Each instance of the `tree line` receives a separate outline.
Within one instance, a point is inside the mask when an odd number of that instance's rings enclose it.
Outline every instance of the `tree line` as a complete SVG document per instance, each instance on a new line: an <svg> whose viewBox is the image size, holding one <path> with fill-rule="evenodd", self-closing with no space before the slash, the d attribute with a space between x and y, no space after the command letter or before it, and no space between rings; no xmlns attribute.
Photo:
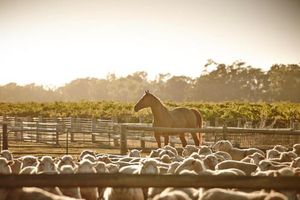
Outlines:
<svg viewBox="0 0 300 200"><path fill-rule="evenodd" d="M12 83L0 86L0 102L27 102L31 101L40 102L67 101L79 101L83 100L96 101L102 100L128 102L135 102L142 95L144 90L149 90L163 100L169 100L177 102L188 102L201 101L210 102L241 101L258 102L263 101L268 102L279 101L300 102L300 64L275 64L267 71L262 71L262 69L253 67L243 62L235 62L229 65L217 63L210 61L205 66L203 72L199 77L193 78L186 76L173 76L169 74L158 74L154 80L149 80L146 72L142 71L131 74L125 77L118 77L114 74L109 74L105 79L93 78L80 78L72 81L59 88L53 89L45 88L39 85L33 84L22 86ZM209 71L210 66L214 66L214 69Z"/></svg>

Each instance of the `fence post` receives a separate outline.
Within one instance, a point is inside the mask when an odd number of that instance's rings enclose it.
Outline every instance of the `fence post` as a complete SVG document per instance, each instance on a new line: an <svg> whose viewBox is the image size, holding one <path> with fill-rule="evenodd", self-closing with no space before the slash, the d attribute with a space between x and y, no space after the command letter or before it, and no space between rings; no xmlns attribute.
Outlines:
<svg viewBox="0 0 300 200"><path fill-rule="evenodd" d="M96 132L96 122L97 122L95 118L93 118L92 121L92 129L91 133L92 131L91 136L92 143L95 143L96 141L96 134L93 133Z"/></svg>
<svg viewBox="0 0 300 200"><path fill-rule="evenodd" d="M36 124L36 141L37 143L40 142L41 138L40 139L39 128L39 121L37 121Z"/></svg>
<svg viewBox="0 0 300 200"><path fill-rule="evenodd" d="M215 118L215 127L219 127L219 118Z"/></svg>
<svg viewBox="0 0 300 200"><path fill-rule="evenodd" d="M140 137L140 145L142 149L145 149L145 142L144 138L145 136L145 132L143 131ZM143 117L139 116L139 123L143 123Z"/></svg>
<svg viewBox="0 0 300 200"><path fill-rule="evenodd" d="M23 126L23 121L21 118L20 122L21 136L21 141L23 142L24 141L24 137Z"/></svg>
<svg viewBox="0 0 300 200"><path fill-rule="evenodd" d="M145 134L143 131L140 138L140 144L142 149L145 149L145 141L144 140Z"/></svg>
<svg viewBox="0 0 300 200"><path fill-rule="evenodd" d="M127 153L127 126L122 124L121 123L120 132L120 154L122 155L126 155Z"/></svg>
<svg viewBox="0 0 300 200"><path fill-rule="evenodd" d="M242 125L241 118L238 118L237 127L240 127L238 128L242 127Z"/></svg>
<svg viewBox="0 0 300 200"><path fill-rule="evenodd" d="M175 147L175 142L174 144L173 136L170 136L170 141L169 139L170 143L170 146Z"/></svg>
<svg viewBox="0 0 300 200"><path fill-rule="evenodd" d="M298 120L297 119L294 123L294 128L295 130L299 130L300 128L300 124Z"/></svg>
<svg viewBox="0 0 300 200"><path fill-rule="evenodd" d="M3 133L2 131L3 142L3 146L2 150L8 150L8 136L7 127L7 123L4 122L2 125Z"/></svg>
<svg viewBox="0 0 300 200"><path fill-rule="evenodd" d="M72 131L73 129L74 123L75 125L74 119L72 116L70 121L71 123L71 128L70 126L71 130L70 132L71 138L71 142L75 142L74 137L74 131Z"/></svg>
<svg viewBox="0 0 300 200"><path fill-rule="evenodd" d="M223 129L223 140L226 140L227 128L227 124L228 123L224 122Z"/></svg>
<svg viewBox="0 0 300 200"><path fill-rule="evenodd" d="M57 122L56 127L56 145L59 145L59 132L60 130L63 134L64 132L64 128L65 130L64 124L61 125L61 131L59 128L59 123L56 119L56 124Z"/></svg>
<svg viewBox="0 0 300 200"><path fill-rule="evenodd" d="M69 151L69 144L68 140L69 136L69 129L67 129L66 134L66 155L68 155Z"/></svg>

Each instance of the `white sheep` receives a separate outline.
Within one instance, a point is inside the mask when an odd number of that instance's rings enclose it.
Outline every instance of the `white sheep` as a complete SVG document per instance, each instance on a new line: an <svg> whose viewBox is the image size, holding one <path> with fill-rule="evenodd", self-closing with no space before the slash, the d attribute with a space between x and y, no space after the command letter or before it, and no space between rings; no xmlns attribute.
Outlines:
<svg viewBox="0 0 300 200"><path fill-rule="evenodd" d="M109 171L106 166L106 163L102 162L103 161L98 161L94 167L95 168L97 173L109 173Z"/></svg>
<svg viewBox="0 0 300 200"><path fill-rule="evenodd" d="M13 164L11 165L12 173L14 174L18 174L20 172L21 168L22 161L19 159L13 159Z"/></svg>
<svg viewBox="0 0 300 200"><path fill-rule="evenodd" d="M62 193L62 194L67 196L81 199L82 198L81 195L79 187L60 187L60 189ZM60 173L63 174L74 174L75 172L74 168L70 165L62 165L59 169Z"/></svg>
<svg viewBox="0 0 300 200"><path fill-rule="evenodd" d="M96 173L96 169L93 167L97 164L91 162L90 160L84 159L82 160L81 160L76 171L76 173ZM91 200L97 200L98 198L98 191L97 187L81 187L80 189L81 195L83 198Z"/></svg>
<svg viewBox="0 0 300 200"><path fill-rule="evenodd" d="M50 174L58 174L58 171L56 166L54 162L54 159L50 156L43 156L39 161L36 167L36 173L39 174L43 173Z"/></svg>
<svg viewBox="0 0 300 200"><path fill-rule="evenodd" d="M187 157L196 159L201 160L202 160L206 157L203 155L199 155L198 152L194 152L189 156Z"/></svg>
<svg viewBox="0 0 300 200"><path fill-rule="evenodd" d="M159 157L159 153L164 149L159 148L157 149L151 150L151 151L148 157L152 158Z"/></svg>
<svg viewBox="0 0 300 200"><path fill-rule="evenodd" d="M50 193L42 189L33 187L22 187L24 188L19 188L13 189L8 192L7 190L6 194L0 199L15 200L58 200L76 200L75 198L67 197L68 196L57 195Z"/></svg>
<svg viewBox="0 0 300 200"><path fill-rule="evenodd" d="M239 176L246 176L246 173L243 171L239 169L233 168L229 168L227 169L220 169L213 171L211 171L211 174L209 173L207 174L211 175L224 175L224 176L226 175L230 176L234 175ZM205 171L203 171L207 173L208 172L210 171L207 170Z"/></svg>
<svg viewBox="0 0 300 200"><path fill-rule="evenodd" d="M107 164L106 165L107 170L108 168L109 173L118 173L119 171L119 165L117 164L109 163Z"/></svg>
<svg viewBox="0 0 300 200"><path fill-rule="evenodd" d="M169 167L159 166L158 165L159 173L162 174L168 174Z"/></svg>
<svg viewBox="0 0 300 200"><path fill-rule="evenodd" d="M0 174L11 174L12 172L10 165L14 162L12 161L7 161L7 159L3 157L0 157Z"/></svg>
<svg viewBox="0 0 300 200"><path fill-rule="evenodd" d="M289 198L283 194L278 192L271 191L265 198L264 200L288 200Z"/></svg>
<svg viewBox="0 0 300 200"><path fill-rule="evenodd" d="M206 146L207 145L203 145L199 147L198 154L203 155L208 155L213 153L210 147Z"/></svg>
<svg viewBox="0 0 300 200"><path fill-rule="evenodd" d="M228 189L212 188L214 189L209 189L205 191L199 199L200 200L264 200L269 194L263 191L257 191L249 193L244 192L240 191L226 190Z"/></svg>
<svg viewBox="0 0 300 200"><path fill-rule="evenodd" d="M213 154L217 156L219 163L221 161L228 160L232 160L232 158L230 154L224 151L217 151L213 153Z"/></svg>
<svg viewBox="0 0 300 200"><path fill-rule="evenodd" d="M294 144L293 147L293 152L297 154L298 158L300 155L300 144Z"/></svg>
<svg viewBox="0 0 300 200"><path fill-rule="evenodd" d="M185 170L189 170L194 171L199 174L200 173L205 170L205 168L203 162L200 160L195 159L191 158L188 158L184 160L176 169L174 173L176 174L180 174L181 171Z"/></svg>
<svg viewBox="0 0 300 200"><path fill-rule="evenodd" d="M170 157L176 157L176 155L173 151L166 149L164 149L160 151L159 155L160 159L163 155L168 155Z"/></svg>
<svg viewBox="0 0 300 200"><path fill-rule="evenodd" d="M37 157L31 155L27 155L22 157L18 160L21 160L22 164L21 162L21 166L20 168L22 169L28 166L36 166L38 164L38 160Z"/></svg>
<svg viewBox="0 0 300 200"><path fill-rule="evenodd" d="M216 165L218 164L218 159L216 155L212 154L211 155L207 155L203 160L204 165L206 169L209 169L214 170Z"/></svg>
<svg viewBox="0 0 300 200"><path fill-rule="evenodd" d="M19 174L36 174L37 170L36 171L36 166L28 166L20 170Z"/></svg>
<svg viewBox="0 0 300 200"><path fill-rule="evenodd" d="M128 152L128 156L131 157L141 157L141 154L142 150L133 149L129 151Z"/></svg>
<svg viewBox="0 0 300 200"><path fill-rule="evenodd" d="M13 174L18 174L20 170L21 165L21 161L17 159L14 159L13 154L8 150L2 150L0 154L0 156L6 158L8 162L9 161L13 161L12 162L10 165L11 169Z"/></svg>
<svg viewBox="0 0 300 200"><path fill-rule="evenodd" d="M98 161L101 161L107 164L110 163L112 163L111 159L106 155L97 155L96 157Z"/></svg>
<svg viewBox="0 0 300 200"><path fill-rule="evenodd" d="M106 163L102 162L103 161L98 161L95 167L97 173L103 174L104 173L109 173L109 171L106 166ZM105 188L101 187L98 187L98 195L100 199L104 197L103 196Z"/></svg>
<svg viewBox="0 0 300 200"><path fill-rule="evenodd" d="M183 148L182 155L184 157L189 157L193 152L197 152L198 154L199 148L193 145L187 145Z"/></svg>
<svg viewBox="0 0 300 200"><path fill-rule="evenodd" d="M118 200L122 199L134 200L144 200L144 196L143 192L141 188L113 188L109 187L105 189L104 194L103 196L104 200Z"/></svg>
<svg viewBox="0 0 300 200"><path fill-rule="evenodd" d="M281 153L279 158L270 159L270 160L280 162L290 162L296 158L297 156L294 152L290 151L286 152L283 152Z"/></svg>
<svg viewBox="0 0 300 200"><path fill-rule="evenodd" d="M84 155L81 159L82 160L88 160L92 162L93 163L97 162L98 159L94 156L90 154L88 154Z"/></svg>
<svg viewBox="0 0 300 200"><path fill-rule="evenodd" d="M192 200L187 194L182 191L177 190L173 190L175 191L165 192L163 191L162 193L155 196L154 196L153 200Z"/></svg>
<svg viewBox="0 0 300 200"><path fill-rule="evenodd" d="M272 148L275 150L279 151L280 152L284 152L288 151L288 148L282 145L276 145Z"/></svg>
<svg viewBox="0 0 300 200"><path fill-rule="evenodd" d="M274 177L276 175L277 171L278 170L266 170L264 171L258 170L251 175L253 176L270 176Z"/></svg>
<svg viewBox="0 0 300 200"><path fill-rule="evenodd" d="M96 153L95 155L94 151L90 150L83 150L80 155L80 160L82 160L84 156L88 154L93 156L96 157Z"/></svg>
<svg viewBox="0 0 300 200"><path fill-rule="evenodd" d="M178 152L175 147L173 147L169 145L164 145L166 146L162 147L162 149L165 149L173 152L175 156L176 155L177 157L178 153Z"/></svg>
<svg viewBox="0 0 300 200"><path fill-rule="evenodd" d="M242 161L230 160L226 160L217 164L215 167L216 170L221 169L227 169L232 168L239 169L245 172L246 175L251 175L257 168L257 166L255 164L243 162Z"/></svg>
<svg viewBox="0 0 300 200"><path fill-rule="evenodd" d="M70 155L65 155L63 156L58 160L57 167L59 169L64 165L71 165L73 168L76 167L76 164L72 156Z"/></svg>
<svg viewBox="0 0 300 200"><path fill-rule="evenodd" d="M273 162L270 160L264 160L260 161L258 166L261 171L272 170L276 170L289 166L286 164Z"/></svg>
<svg viewBox="0 0 300 200"><path fill-rule="evenodd" d="M260 153L260 154L264 155L264 152L256 148L252 148L244 149L234 148L231 143L230 141L226 140L221 140L219 141L212 146L214 147L212 147L214 151L224 151L230 154L233 160L237 160L239 161L246 157L248 155L250 155L256 152Z"/></svg>
<svg viewBox="0 0 300 200"><path fill-rule="evenodd" d="M103 199L106 200L110 200L127 199L140 200L144 200L144 194L142 189L140 188L114 188L108 187L104 190L103 195ZM139 172L141 170L141 166L139 165L129 165L121 168L119 170L120 173L130 174L134 174ZM107 164L106 166L110 165L112 166L114 164ZM118 167L117 163L113 166ZM119 168L114 168L117 169ZM114 172L109 172L112 173Z"/></svg>
<svg viewBox="0 0 300 200"><path fill-rule="evenodd" d="M167 193L166 194L175 192L179 191L184 193L188 195L189 198L193 200L197 200L199 196L199 190L194 188L179 188L169 187L165 189L161 192L163 193Z"/></svg>
<svg viewBox="0 0 300 200"><path fill-rule="evenodd" d="M148 190L148 195L147 193L148 199L152 199L157 195L163 192L166 188L156 187L150 187Z"/></svg>
<svg viewBox="0 0 300 200"><path fill-rule="evenodd" d="M12 153L8 150L2 150L0 154L0 156L1 156L7 159L7 161L13 161L13 157Z"/></svg>
<svg viewBox="0 0 300 200"><path fill-rule="evenodd" d="M281 154L282 153L277 150L273 149L270 149L266 151L266 158L269 159L279 158Z"/></svg>
<svg viewBox="0 0 300 200"><path fill-rule="evenodd" d="M138 165L126 165L128 166L124 166L119 169L119 172L125 174L133 174L137 173L137 172L140 168L140 166Z"/></svg>
<svg viewBox="0 0 300 200"><path fill-rule="evenodd" d="M158 166L158 161L154 160L156 159L151 159L149 158L145 160L144 160L140 163L140 167L136 172L136 174L152 174L156 175L160 174L160 170ZM142 191L143 191L144 199L147 199L148 197L148 188L143 188Z"/></svg>
<svg viewBox="0 0 300 200"><path fill-rule="evenodd" d="M276 170L275 176L294 176L295 174L295 172L293 168L291 167L284 167L278 170Z"/></svg>
<svg viewBox="0 0 300 200"><path fill-rule="evenodd" d="M289 167L285 167L280 169L275 172L275 176L295 176L295 173L294 168ZM298 192L294 190L295 191L291 190L287 191L288 190L280 190L278 191L284 194L284 195L288 197L288 199L297 199L297 194Z"/></svg>
<svg viewBox="0 0 300 200"><path fill-rule="evenodd" d="M39 161L36 167L35 166L35 171L31 172L33 173L38 174L57 174L59 173L57 168L54 162L55 160L50 156L42 156L42 157ZM48 187L43 189L54 194L61 195L63 195L58 187Z"/></svg>
<svg viewBox="0 0 300 200"><path fill-rule="evenodd" d="M175 174L175 171L180 164L180 162L172 162L169 166L167 173L168 174Z"/></svg>
<svg viewBox="0 0 300 200"><path fill-rule="evenodd" d="M160 174L160 172L158 166L158 162L156 160L152 159L147 159L143 161L142 161L140 165L140 167L137 172L139 174Z"/></svg>
<svg viewBox="0 0 300 200"><path fill-rule="evenodd" d="M253 163L253 164L258 165L260 161L265 159L265 157L261 154L257 152L254 153L254 154L246 156L245 158L240 161L244 162Z"/></svg>
<svg viewBox="0 0 300 200"><path fill-rule="evenodd" d="M295 158L291 163L290 166L294 168L300 168L300 157Z"/></svg>
<svg viewBox="0 0 300 200"><path fill-rule="evenodd" d="M166 154L164 155L160 158L161 162L166 163L172 163L172 160L170 156Z"/></svg>

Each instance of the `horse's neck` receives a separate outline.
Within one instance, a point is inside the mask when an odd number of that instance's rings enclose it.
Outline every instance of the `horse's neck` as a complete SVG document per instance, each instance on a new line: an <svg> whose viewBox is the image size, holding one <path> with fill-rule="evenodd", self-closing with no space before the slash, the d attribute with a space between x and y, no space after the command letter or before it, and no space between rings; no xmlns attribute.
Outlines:
<svg viewBox="0 0 300 200"><path fill-rule="evenodd" d="M170 113L169 112L167 108L166 108L158 99L152 107L151 105L151 110L153 114L154 118L154 121L163 121L161 120L165 121L169 119L171 119Z"/></svg>

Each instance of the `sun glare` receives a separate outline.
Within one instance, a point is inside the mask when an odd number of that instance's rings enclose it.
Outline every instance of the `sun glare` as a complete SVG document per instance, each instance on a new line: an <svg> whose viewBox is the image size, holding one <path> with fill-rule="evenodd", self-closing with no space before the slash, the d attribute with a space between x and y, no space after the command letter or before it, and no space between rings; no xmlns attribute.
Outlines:
<svg viewBox="0 0 300 200"><path fill-rule="evenodd" d="M146 71L150 80L160 73L168 73L193 77L197 77L203 72L203 67L209 58L221 63L230 64L237 60L242 60L255 67L260 67L266 70L274 63L299 63L300 43L299 39L300 31L297 21L299 14L296 6L290 6L288 13L281 12L281 3L274 4L266 10L263 4L254 5L244 2L230 0L225 4L220 1L212 1L204 3L204 1L183 3L176 1L172 4L155 2L151 3L144 1L129 1L117 4L113 2L98 1L86 3L63 1L59 4L48 0L39 2L0 2L0 68L5 70L0 75L0 85L12 82L20 84L34 83L38 84L59 86L78 78L90 77L105 78L108 73L114 73L118 76L124 76L139 71ZM241 12L246 6L249 11ZM256 16L252 17L255 10Z"/></svg>

